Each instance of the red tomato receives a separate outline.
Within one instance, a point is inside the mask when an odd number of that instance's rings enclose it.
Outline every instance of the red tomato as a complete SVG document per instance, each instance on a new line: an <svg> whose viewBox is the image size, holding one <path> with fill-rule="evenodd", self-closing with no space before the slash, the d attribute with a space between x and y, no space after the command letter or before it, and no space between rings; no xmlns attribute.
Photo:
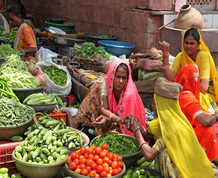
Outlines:
<svg viewBox="0 0 218 178"><path fill-rule="evenodd" d="M90 148L95 149L95 145L91 145Z"/></svg>
<svg viewBox="0 0 218 178"><path fill-rule="evenodd" d="M80 162L79 159L74 159L73 162L75 162L77 165L81 163Z"/></svg>
<svg viewBox="0 0 218 178"><path fill-rule="evenodd" d="M102 151L103 150L107 150L108 149L108 145L105 143L104 142L101 146Z"/></svg>
<svg viewBox="0 0 218 178"><path fill-rule="evenodd" d="M95 177L100 177L100 175L98 174L96 174Z"/></svg>
<svg viewBox="0 0 218 178"><path fill-rule="evenodd" d="M106 163L103 163L102 166L104 167L108 167L110 166Z"/></svg>
<svg viewBox="0 0 218 178"><path fill-rule="evenodd" d="M88 155L87 151L84 155L84 156L87 160L88 157Z"/></svg>
<svg viewBox="0 0 218 178"><path fill-rule="evenodd" d="M117 158L118 161L122 161L122 156L118 155Z"/></svg>
<svg viewBox="0 0 218 178"><path fill-rule="evenodd" d="M103 150L106 154L107 156L109 152L108 151L108 150Z"/></svg>
<svg viewBox="0 0 218 178"><path fill-rule="evenodd" d="M80 154L84 155L86 153L87 149L85 147L81 147L83 148L80 148Z"/></svg>
<svg viewBox="0 0 218 178"><path fill-rule="evenodd" d="M78 173L79 175L81 173L81 169L79 168L77 168L74 172Z"/></svg>
<svg viewBox="0 0 218 178"><path fill-rule="evenodd" d="M98 154L98 156L101 152L101 146L100 148L99 146L95 148L95 154Z"/></svg>
<svg viewBox="0 0 218 178"><path fill-rule="evenodd" d="M117 169L113 169L112 174L113 176L119 174L119 173Z"/></svg>
<svg viewBox="0 0 218 178"><path fill-rule="evenodd" d="M109 166L112 166L112 160L109 160L108 163Z"/></svg>
<svg viewBox="0 0 218 178"><path fill-rule="evenodd" d="M78 158L78 154L74 152L72 154L71 152L71 156L70 154L72 160L77 159Z"/></svg>
<svg viewBox="0 0 218 178"><path fill-rule="evenodd" d="M91 172L91 167L90 166L86 166L86 168L89 174L90 170Z"/></svg>
<svg viewBox="0 0 218 178"><path fill-rule="evenodd" d="M85 169L85 168L81 170L81 174L87 176L88 172L87 169Z"/></svg>
<svg viewBox="0 0 218 178"><path fill-rule="evenodd" d="M93 154L93 147L92 149L91 147L87 149L87 153L89 154Z"/></svg>
<svg viewBox="0 0 218 178"><path fill-rule="evenodd" d="M77 164L71 161L69 164L69 169L74 170L76 170L77 166Z"/></svg>
<svg viewBox="0 0 218 178"><path fill-rule="evenodd" d="M103 159L100 158L96 160L97 165L102 165L103 163Z"/></svg>
<svg viewBox="0 0 218 178"><path fill-rule="evenodd" d="M86 168L86 165L84 164L80 164L80 168L81 170Z"/></svg>
<svg viewBox="0 0 218 178"><path fill-rule="evenodd" d="M113 160L114 156L114 153L113 152L109 152L111 153L107 153L109 154L107 155L110 160Z"/></svg>
<svg viewBox="0 0 218 178"><path fill-rule="evenodd" d="M103 166L104 170L107 174L110 173L110 169L109 166Z"/></svg>
<svg viewBox="0 0 218 178"><path fill-rule="evenodd" d="M107 177L112 177L112 175L111 174L107 174Z"/></svg>
<svg viewBox="0 0 218 178"><path fill-rule="evenodd" d="M118 162L117 161L113 161L112 163L112 167L113 169L117 169L118 167Z"/></svg>
<svg viewBox="0 0 218 178"><path fill-rule="evenodd" d="M96 173L96 170L91 170L89 173L90 177L95 177Z"/></svg>
<svg viewBox="0 0 218 178"><path fill-rule="evenodd" d="M120 174L122 172L122 168L120 167L117 168L117 169Z"/></svg>
<svg viewBox="0 0 218 178"><path fill-rule="evenodd" d="M103 170L103 166L102 165L98 165L96 169L96 171L99 175Z"/></svg>
<svg viewBox="0 0 218 178"><path fill-rule="evenodd" d="M101 151L99 155L99 157L103 159L106 155L106 152L102 151Z"/></svg>
<svg viewBox="0 0 218 178"><path fill-rule="evenodd" d="M118 167L121 167L122 169L123 165L122 161L118 161Z"/></svg>
<svg viewBox="0 0 218 178"><path fill-rule="evenodd" d="M88 159L94 160L95 158L93 154L89 154L88 157Z"/></svg>
<svg viewBox="0 0 218 178"><path fill-rule="evenodd" d="M93 160L91 159L87 159L86 164L86 165L91 166L93 164Z"/></svg>
<svg viewBox="0 0 218 178"><path fill-rule="evenodd" d="M82 159L79 159L80 164L86 164L86 159L84 158L80 158Z"/></svg>
<svg viewBox="0 0 218 178"><path fill-rule="evenodd" d="M103 161L106 163L108 163L110 159L106 156L103 158Z"/></svg>
<svg viewBox="0 0 218 178"><path fill-rule="evenodd" d="M97 161L95 160L99 159L99 155L94 155L94 160Z"/></svg>
<svg viewBox="0 0 218 178"><path fill-rule="evenodd" d="M91 169L94 170L96 170L97 166L97 165L94 161L92 165L91 164Z"/></svg>
<svg viewBox="0 0 218 178"><path fill-rule="evenodd" d="M106 177L107 175L108 174L104 171L103 170L100 174L100 177Z"/></svg>
<svg viewBox="0 0 218 178"><path fill-rule="evenodd" d="M66 158L66 162L69 163L71 162L71 156L69 156Z"/></svg>

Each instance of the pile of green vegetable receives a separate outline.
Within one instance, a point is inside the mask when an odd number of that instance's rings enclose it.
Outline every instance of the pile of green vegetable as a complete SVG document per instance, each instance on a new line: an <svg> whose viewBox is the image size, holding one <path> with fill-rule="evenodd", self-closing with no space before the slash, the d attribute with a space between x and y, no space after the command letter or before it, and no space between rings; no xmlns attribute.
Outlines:
<svg viewBox="0 0 218 178"><path fill-rule="evenodd" d="M8 32L7 32L4 27L0 25L0 38L6 41L7 42L14 42L15 38L18 28L19 27L14 27L9 34Z"/></svg>
<svg viewBox="0 0 218 178"><path fill-rule="evenodd" d="M61 122L58 120L53 119L49 114L37 113L35 114L37 114L43 115L37 120L39 121L34 121L35 123L27 129L27 131L23 134L28 136L29 135L33 133L31 132L37 132L34 130L38 130L45 129L48 131L46 132L51 131L51 135L57 138L54 140L53 141L51 144L55 147L56 147L58 143L59 146L64 146L69 148L74 148L78 146L81 147L84 145L84 141L80 133L81 131L80 132L74 131L71 129L70 128L68 129L65 122L61 118ZM40 141L40 140L41 139L37 140Z"/></svg>
<svg viewBox="0 0 218 178"><path fill-rule="evenodd" d="M0 58L12 56L10 55L15 54L19 54L19 51L17 51L12 48L11 47L9 44L1 44L0 47Z"/></svg>
<svg viewBox="0 0 218 178"><path fill-rule="evenodd" d="M12 174L11 177L10 177L8 168L4 167L3 167L1 168L0 169L0 178L22 178L22 176L18 174Z"/></svg>
<svg viewBox="0 0 218 178"><path fill-rule="evenodd" d="M31 105L46 104L53 104L57 103L56 96L56 94L52 93L46 94L48 93L34 93L30 95L25 98L23 102L25 104Z"/></svg>
<svg viewBox="0 0 218 178"><path fill-rule="evenodd" d="M7 83L8 81L6 79L2 78L0 78L0 97L4 97L3 96L8 98L10 99L14 99L18 101L19 101L19 100L15 94L14 94L13 90L9 87Z"/></svg>
<svg viewBox="0 0 218 178"><path fill-rule="evenodd" d="M109 60L110 59L111 59L112 54L108 53L104 48L105 47L100 46L96 47L94 43L90 42L85 42L81 44L76 44L76 42L72 51L72 55L84 58L93 59L102 59L104 58Z"/></svg>
<svg viewBox="0 0 218 178"><path fill-rule="evenodd" d="M133 141L121 135L117 134L105 134L107 135L102 135L95 140L93 141L93 145L97 146L101 146L104 142L105 143L108 145L108 151L118 155L127 155L135 153L139 151L137 146L135 145Z"/></svg>
<svg viewBox="0 0 218 178"><path fill-rule="evenodd" d="M17 125L26 121L33 118L33 117L35 113L34 109L19 102L13 99L10 99L3 97L1 98L0 99L0 126L4 126Z"/></svg>
<svg viewBox="0 0 218 178"><path fill-rule="evenodd" d="M57 66L43 66L45 67L41 67L42 72L48 75L51 80L56 84L62 86L66 85L67 79L67 75L65 71L56 67Z"/></svg>
<svg viewBox="0 0 218 178"><path fill-rule="evenodd" d="M12 88L32 88L36 87L35 81L34 83L35 78L28 70L27 66L26 65L18 55L17 55L14 54L4 60L6 61L1 65L0 70L0 77L5 79L8 80L8 86Z"/></svg>

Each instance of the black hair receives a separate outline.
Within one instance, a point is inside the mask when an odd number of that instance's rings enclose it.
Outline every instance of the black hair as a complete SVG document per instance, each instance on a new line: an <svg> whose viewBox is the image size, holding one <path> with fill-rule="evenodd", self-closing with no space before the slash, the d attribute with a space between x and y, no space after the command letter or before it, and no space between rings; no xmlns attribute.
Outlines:
<svg viewBox="0 0 218 178"><path fill-rule="evenodd" d="M23 4L19 2L15 2L7 11L7 12L17 16L21 15L22 18L26 18L26 11Z"/></svg>
<svg viewBox="0 0 218 178"><path fill-rule="evenodd" d="M186 39L186 37L191 36L198 42L196 43L200 43L200 35L197 29L195 28L191 28L189 29L185 32L184 39Z"/></svg>
<svg viewBox="0 0 218 178"><path fill-rule="evenodd" d="M120 67L121 68L127 71L127 78L129 75L129 70L126 64L122 63L117 67L117 71Z"/></svg>

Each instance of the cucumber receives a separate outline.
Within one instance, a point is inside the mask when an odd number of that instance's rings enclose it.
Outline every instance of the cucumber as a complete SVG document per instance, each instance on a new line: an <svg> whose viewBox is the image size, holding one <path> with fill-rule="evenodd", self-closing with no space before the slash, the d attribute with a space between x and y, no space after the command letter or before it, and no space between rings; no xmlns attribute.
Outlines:
<svg viewBox="0 0 218 178"><path fill-rule="evenodd" d="M144 156L141 158L136 162L139 167L144 161L145 163L145 157Z"/></svg>

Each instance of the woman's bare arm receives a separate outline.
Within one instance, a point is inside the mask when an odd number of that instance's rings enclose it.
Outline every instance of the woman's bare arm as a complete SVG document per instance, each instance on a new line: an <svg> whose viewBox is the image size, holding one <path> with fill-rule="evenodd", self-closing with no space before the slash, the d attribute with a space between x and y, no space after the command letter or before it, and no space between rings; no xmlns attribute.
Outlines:
<svg viewBox="0 0 218 178"><path fill-rule="evenodd" d="M150 161L149 162L154 160L160 153L157 149L151 147L147 144L143 144L141 147L141 151L143 155L144 156L146 161ZM138 144L139 145L140 145L144 142L146 141L144 140L140 130L138 130L135 132L135 136L137 140Z"/></svg>
<svg viewBox="0 0 218 178"><path fill-rule="evenodd" d="M218 114L211 115L207 115L204 113L199 114L196 118L195 118L197 122L201 124L203 126L208 127L213 125L217 122Z"/></svg>
<svg viewBox="0 0 218 178"><path fill-rule="evenodd" d="M209 79L205 78L201 79L200 80L200 89L201 93L205 94L207 92L209 85Z"/></svg>

